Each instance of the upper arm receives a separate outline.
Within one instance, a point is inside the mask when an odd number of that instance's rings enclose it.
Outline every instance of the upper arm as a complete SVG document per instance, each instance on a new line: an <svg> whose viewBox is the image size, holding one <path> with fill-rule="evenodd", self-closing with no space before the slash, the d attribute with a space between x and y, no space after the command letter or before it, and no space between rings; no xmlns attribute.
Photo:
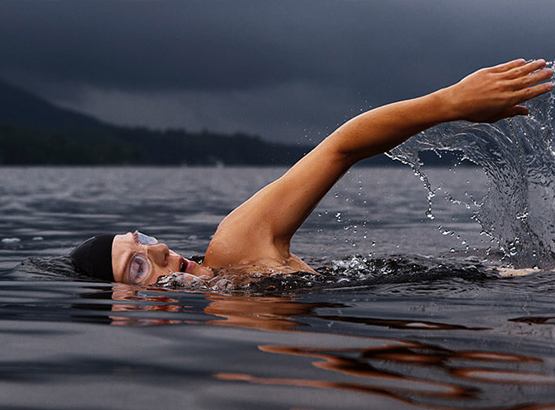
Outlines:
<svg viewBox="0 0 555 410"><path fill-rule="evenodd" d="M430 125L430 121L422 113L431 110L421 101L414 100L382 107L360 115L345 123L291 168L280 178L262 189L226 217L219 226L214 239L227 244L232 240L243 253L262 253L271 248L288 251L290 239L323 197L352 165L360 160L382 152L403 141L411 135ZM257 246L261 252L255 252Z"/></svg>
<svg viewBox="0 0 555 410"><path fill-rule="evenodd" d="M240 242L245 246L273 246L278 248L285 247L287 251L290 239L323 197L352 164L347 157L341 154L336 148L333 140L328 138L299 161L280 178L263 188L231 213L221 223L216 234L235 237L235 242Z"/></svg>

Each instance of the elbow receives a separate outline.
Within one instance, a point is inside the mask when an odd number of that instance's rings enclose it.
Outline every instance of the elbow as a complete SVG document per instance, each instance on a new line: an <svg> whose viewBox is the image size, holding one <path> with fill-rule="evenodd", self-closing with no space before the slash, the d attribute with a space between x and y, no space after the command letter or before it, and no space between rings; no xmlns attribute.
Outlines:
<svg viewBox="0 0 555 410"><path fill-rule="evenodd" d="M361 153L348 144L336 135L337 131L322 142L318 148L326 151L325 156L328 160L330 164L335 164L342 168L347 169L366 157L360 155Z"/></svg>
<svg viewBox="0 0 555 410"><path fill-rule="evenodd" d="M389 149L389 146L381 146L378 144L360 144L358 139L350 133L349 135L340 133L340 129L328 137L330 147L331 155L337 161L343 164L347 167L350 167L363 160L382 153Z"/></svg>

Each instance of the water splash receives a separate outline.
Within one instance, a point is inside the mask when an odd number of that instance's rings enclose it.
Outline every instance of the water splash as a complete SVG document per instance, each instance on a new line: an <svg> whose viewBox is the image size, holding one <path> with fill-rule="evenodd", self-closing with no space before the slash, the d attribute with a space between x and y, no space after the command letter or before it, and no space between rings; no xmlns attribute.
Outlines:
<svg viewBox="0 0 555 410"><path fill-rule="evenodd" d="M154 286L166 289L173 289L196 292L205 292L225 294L272 295L296 294L348 290L365 290L379 285L390 284L404 284L445 281L452 284L454 279L465 281L465 287L470 283L477 283L496 276L495 271L474 261L449 261L442 259L420 256L389 255L385 257L354 255L344 259L334 260L324 266L318 268L318 274L307 272L265 274L245 273L241 275L218 273L215 277L202 279L189 274L178 272L160 278Z"/></svg>
<svg viewBox="0 0 555 410"><path fill-rule="evenodd" d="M489 179L489 193L479 205L474 217L482 226L483 231L497 240L509 264L515 268L536 267L547 269L555 268L555 150L552 121L553 96L550 92L525 104L531 115L518 117L491 124L474 124L466 122L455 122L441 125L418 135L390 152L390 157L408 164L423 181L428 192L429 217L433 217L431 200L435 193L419 158L419 152L431 150L440 155L442 151L456 151L461 154L459 162L467 160L481 167Z"/></svg>

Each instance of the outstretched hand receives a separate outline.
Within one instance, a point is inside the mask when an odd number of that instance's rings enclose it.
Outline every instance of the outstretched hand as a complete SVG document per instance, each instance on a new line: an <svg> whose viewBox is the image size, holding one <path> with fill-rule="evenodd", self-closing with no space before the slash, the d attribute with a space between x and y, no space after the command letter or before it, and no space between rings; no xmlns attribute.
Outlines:
<svg viewBox="0 0 555 410"><path fill-rule="evenodd" d="M552 90L554 84L550 82L543 82L553 77L553 69L546 68L546 62L541 59L527 63L522 58L492 67L479 70L466 77L458 83L444 90L447 94L447 100L451 108L454 119L476 122L495 122L501 119L519 115L528 115L528 109L519 104Z"/></svg>

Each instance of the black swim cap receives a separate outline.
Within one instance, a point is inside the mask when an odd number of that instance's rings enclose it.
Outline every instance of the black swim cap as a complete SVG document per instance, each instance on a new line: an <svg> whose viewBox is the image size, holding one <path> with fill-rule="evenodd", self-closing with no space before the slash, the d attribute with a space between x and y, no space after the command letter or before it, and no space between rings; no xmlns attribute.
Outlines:
<svg viewBox="0 0 555 410"><path fill-rule="evenodd" d="M81 272L89 276L109 281L114 281L112 265L112 245L115 235L109 234L95 236L89 239L77 247L70 253L70 257L76 269Z"/></svg>

